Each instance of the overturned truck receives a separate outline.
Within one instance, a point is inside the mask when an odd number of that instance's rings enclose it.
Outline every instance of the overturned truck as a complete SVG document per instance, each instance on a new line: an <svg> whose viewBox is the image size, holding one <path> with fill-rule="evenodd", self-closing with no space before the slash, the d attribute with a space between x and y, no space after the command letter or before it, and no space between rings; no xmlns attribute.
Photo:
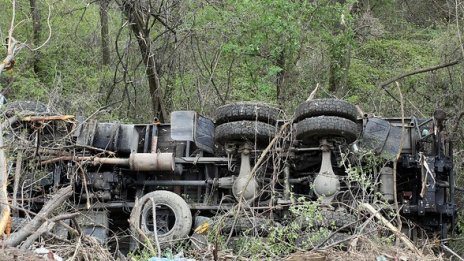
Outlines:
<svg viewBox="0 0 464 261"><path fill-rule="evenodd" d="M11 148L10 174L21 171L21 177L15 177L10 190L13 203L32 211L40 210L51 192L71 183L74 191L73 203L89 218L83 222L84 230L103 241L109 237L108 230L116 231L130 227L134 233L156 237L161 242L169 242L189 236L197 217L211 217L228 210L238 203L277 221L285 217L285 211L301 197L314 201L318 200L329 209L344 209L343 213L349 214L356 201L382 202L386 205L398 204L402 217L431 234L436 234L445 239L454 226L456 211L452 147L445 129L446 114L439 110L429 119L409 118L382 118L362 115L356 107L344 101L335 99L308 100L299 105L291 120L284 119L284 112L270 105L258 103L234 103L218 107L214 121L191 111L172 111L170 124L159 123L156 119L150 124L103 123L87 118L56 115L38 102L15 102L7 105L5 114L9 125L4 134ZM351 178L347 160L366 151L376 154L384 160L372 173L362 173L370 183L367 198L365 193L358 199L360 184ZM358 165L370 164L358 156ZM25 213L14 211L20 218Z"/></svg>

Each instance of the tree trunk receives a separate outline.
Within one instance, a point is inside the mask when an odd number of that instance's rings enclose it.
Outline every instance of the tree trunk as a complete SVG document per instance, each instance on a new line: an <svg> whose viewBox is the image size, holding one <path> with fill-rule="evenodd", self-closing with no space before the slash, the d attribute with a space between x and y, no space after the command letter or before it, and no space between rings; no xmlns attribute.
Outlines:
<svg viewBox="0 0 464 261"><path fill-rule="evenodd" d="M110 54L109 39L108 18L108 9L109 1L107 0L101 0L100 3L100 14L101 36L101 43L102 61L102 65L107 67L110 63ZM34 1L36 0L32 0L30 1Z"/></svg>
<svg viewBox="0 0 464 261"><path fill-rule="evenodd" d="M351 59L351 45L347 44L343 46L337 46L333 47L331 51L332 53L330 61L329 70L329 91L334 94L339 94L346 93L347 89L348 81L348 76ZM333 55L333 53L340 54L338 55Z"/></svg>
<svg viewBox="0 0 464 261"><path fill-rule="evenodd" d="M335 94L342 95L347 92L348 78L349 69L351 62L351 47L350 40L347 35L349 29L345 19L344 15L341 15L339 23L335 25L335 27L333 30L333 36L334 38L329 50L330 54L329 77L329 91ZM353 12L353 3L346 5L347 10L351 13ZM344 5L346 4L346 0L337 0L338 3Z"/></svg>
<svg viewBox="0 0 464 261"><path fill-rule="evenodd" d="M150 29L145 27L148 23L147 21L150 17L140 17L146 15L140 10L135 9L133 1L123 1L121 4L121 8L128 19L130 27L136 37L145 67L146 75L149 85L149 89L152 105L153 116L158 118L163 123L167 117L166 111L163 105L159 75L157 71L156 61L155 59L156 55L151 50L152 41L150 38Z"/></svg>
<svg viewBox="0 0 464 261"><path fill-rule="evenodd" d="M282 96L284 85L286 74L286 64L284 51L282 50L279 55L278 60L277 58L276 64L281 70L277 73L276 86L276 94L277 104L280 106L284 105L283 104L283 98Z"/></svg>
<svg viewBox="0 0 464 261"><path fill-rule="evenodd" d="M41 27L40 18L40 13L38 7L37 1L35 0L30 0L31 15L33 24L32 31L33 35L32 36L32 44L33 46L37 46L39 44L40 40ZM38 65L39 57L40 52L37 49L33 54L32 60L33 68L34 71L37 75L40 71L40 69Z"/></svg>

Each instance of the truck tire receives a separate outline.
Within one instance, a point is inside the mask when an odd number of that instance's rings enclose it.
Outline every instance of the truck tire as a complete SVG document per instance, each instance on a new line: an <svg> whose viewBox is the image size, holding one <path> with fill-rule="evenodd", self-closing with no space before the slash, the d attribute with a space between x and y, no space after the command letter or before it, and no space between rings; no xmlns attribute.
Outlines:
<svg viewBox="0 0 464 261"><path fill-rule="evenodd" d="M178 195L169 191L160 190L148 193L139 199L137 206L134 207L131 213L132 226L138 227L141 230L151 239L155 241L154 225L152 211L152 200L156 207L156 220L158 241L162 244L165 245L173 241L173 240L187 237L191 230L192 226L192 215L188 204ZM138 229L131 227L134 233L138 235L137 231ZM140 237L143 243L144 238Z"/></svg>
<svg viewBox="0 0 464 261"><path fill-rule="evenodd" d="M301 140L305 143L311 143L318 142L322 138L329 138L340 137L345 139L348 144L354 142L357 138L359 134L358 127L356 123L350 120L343 118L331 116L318 116L320 117L307 118L297 123L296 128L296 137Z"/></svg>
<svg viewBox="0 0 464 261"><path fill-rule="evenodd" d="M270 139L274 136L276 131L276 127L266 123L255 121L235 121L221 124L215 128L215 138L218 143L222 144L236 142L243 142L245 141L261 143L269 142Z"/></svg>
<svg viewBox="0 0 464 261"><path fill-rule="evenodd" d="M224 105L220 107L216 110L216 114L215 119L217 125L229 122L240 121L245 120L254 121L258 121L274 125L279 118L283 111L279 109L268 104L263 103L241 102Z"/></svg>
<svg viewBox="0 0 464 261"><path fill-rule="evenodd" d="M335 116L348 119L354 121L356 121L358 114L358 112L355 106L343 100L335 99L316 99L307 101L300 104L297 108L295 114L295 122L298 122L306 118L320 116Z"/></svg>

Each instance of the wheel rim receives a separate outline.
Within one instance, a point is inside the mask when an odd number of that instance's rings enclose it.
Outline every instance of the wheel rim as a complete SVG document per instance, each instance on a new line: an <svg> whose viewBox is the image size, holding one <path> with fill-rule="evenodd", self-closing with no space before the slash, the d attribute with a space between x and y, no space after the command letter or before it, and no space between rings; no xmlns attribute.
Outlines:
<svg viewBox="0 0 464 261"><path fill-rule="evenodd" d="M156 204L156 223L157 235L161 236L169 234L172 230L177 220L176 219L175 214L172 208L164 204ZM153 216L152 205L151 201L148 201L143 211L141 219L141 226L144 231L145 232L154 234L154 221Z"/></svg>

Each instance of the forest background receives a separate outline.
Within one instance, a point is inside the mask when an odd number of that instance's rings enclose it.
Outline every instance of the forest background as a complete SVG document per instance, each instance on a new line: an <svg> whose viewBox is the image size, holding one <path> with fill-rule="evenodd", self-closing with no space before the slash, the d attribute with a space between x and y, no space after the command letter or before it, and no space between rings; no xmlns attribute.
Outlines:
<svg viewBox="0 0 464 261"><path fill-rule="evenodd" d="M229 102L246 100L261 101L278 105L285 110L290 119L295 107L307 98L313 89L318 86L318 97L335 97L347 100L361 107L364 111L381 116L401 116L399 90L403 95L405 114L428 118L439 107L447 112L450 129L456 142L455 160L460 184L464 179L461 156L464 151L463 133L460 120L464 114L463 69L462 61L464 50L462 34L464 21L464 2L459 0L319 0L315 1L259 0L142 0L93 0L19 0L13 9L12 0L0 0L0 39L7 41L12 15L16 14L13 35L16 41L26 45L16 53L14 67L0 75L0 92L10 100L37 100L47 103L57 111L68 114L87 115L95 114L100 120L146 123L156 117L169 122L169 113L174 110L194 110L206 116L213 117L215 108ZM413 74L395 81L388 81L409 72ZM0 48L0 57L6 57L6 48Z"/></svg>

